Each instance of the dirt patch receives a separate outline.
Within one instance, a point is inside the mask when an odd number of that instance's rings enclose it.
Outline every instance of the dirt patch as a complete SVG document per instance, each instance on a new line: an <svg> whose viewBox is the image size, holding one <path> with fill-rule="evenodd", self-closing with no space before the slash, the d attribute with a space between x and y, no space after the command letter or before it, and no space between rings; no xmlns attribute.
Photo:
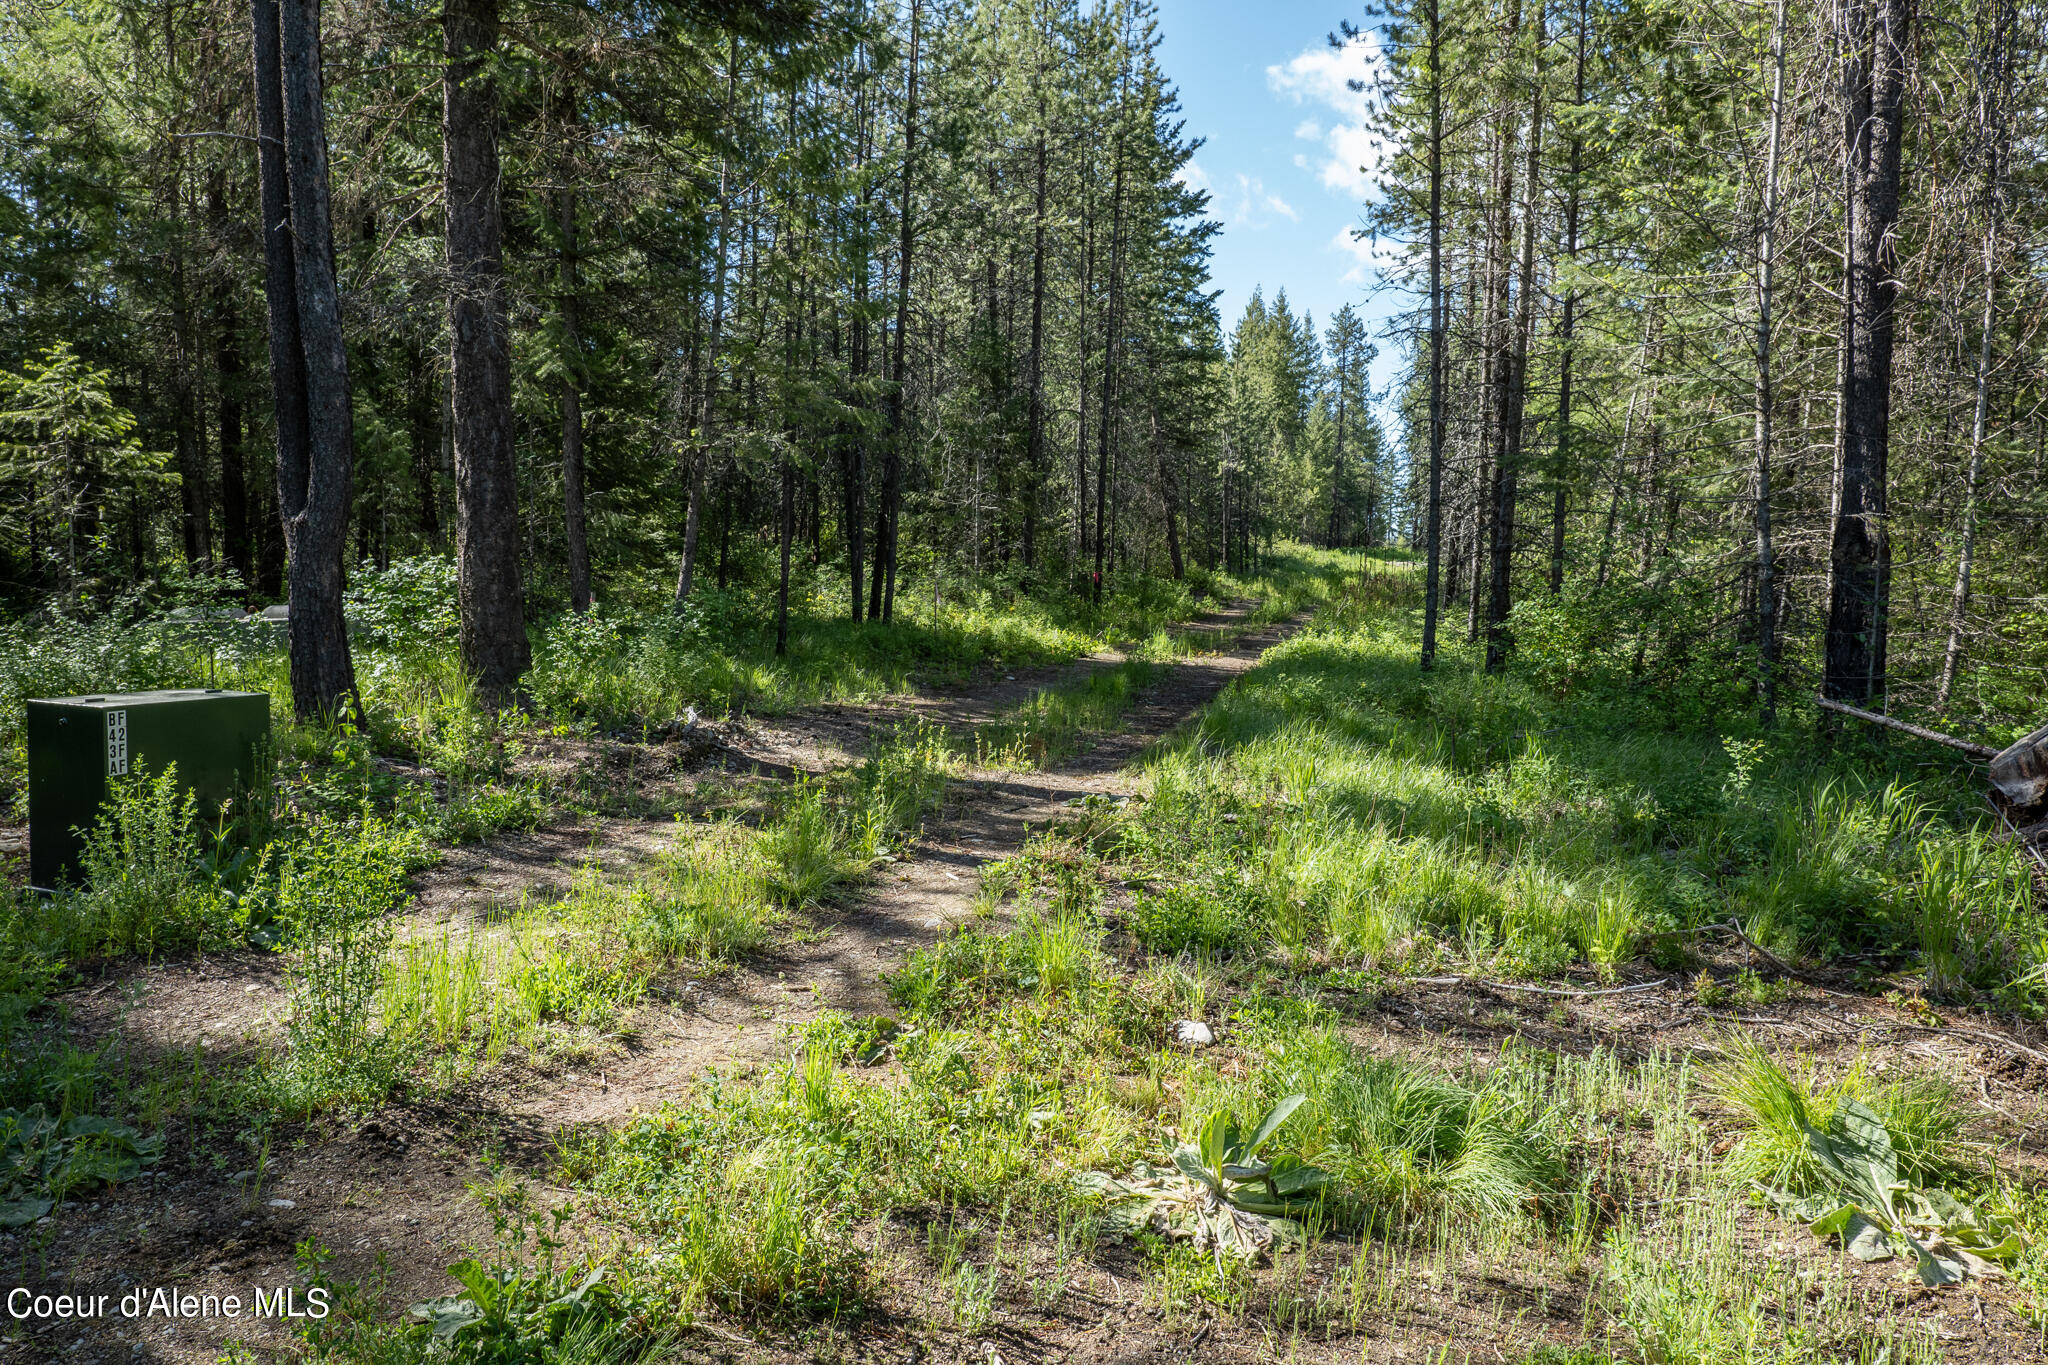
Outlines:
<svg viewBox="0 0 2048 1365"><path fill-rule="evenodd" d="M512 1056L479 1081L435 1100L390 1105L362 1124L274 1130L268 1149L253 1153L240 1135L193 1127L167 1134L170 1149L157 1171L0 1238L0 1258L16 1268L10 1284L118 1295L139 1287L243 1302L243 1315L0 1326L0 1358L209 1362L233 1342L268 1352L289 1345L292 1322L252 1316L253 1293L297 1284L294 1256L302 1244L323 1247L335 1278L379 1287L388 1306L447 1292L446 1264L492 1244L492 1220L472 1190L509 1174L547 1187L555 1134L582 1124L615 1122L679 1096L708 1069L751 1071L782 1056L788 1031L831 1007L865 1015L888 1009L886 978L912 953L970 915L981 864L1011 854L1082 794L1129 789L1118 769L1205 704L1299 622L1246 633L1240 607L1206 623L1229 651L1167 662L1133 701L1121 727L1041 773L977 772L957 782L915 846L853 898L818 909L769 953L722 973L666 977L618 1032L577 1055L530 1063ZM658 855L691 799L686 778L785 778L850 761L876 733L912 713L952 728L984 725L1045 687L1076 682L1123 659L1110 652L1053 669L1021 670L888 707L831 707L751 725L540 745L522 763L552 768L554 781L598 770L632 784L642 813L568 822L451 848L419 878L400 935L470 923L521 903L561 896L585 863L622 874ZM118 1039L132 1066L225 1068L244 1050L278 1046L284 981L275 955L236 952L117 967L60 998L67 1025L81 1041ZM1147 1321L1134 1300L1136 1268L1096 1273L1037 1331L1006 1324L996 1339L950 1341L905 1318L867 1323L847 1339L853 1358L1014 1359L1182 1359L1189 1336ZM690 1340L716 1358L789 1359L785 1347L748 1347L716 1337ZM913 1256L919 1239L901 1228L876 1252L894 1261Z"/></svg>
<svg viewBox="0 0 2048 1365"><path fill-rule="evenodd" d="M571 1088L538 1076L507 1093L508 1110L551 1122L613 1118L655 1108L687 1087L710 1065L745 1071L787 1055L787 1031L831 1008L862 1016L888 1011L887 978L913 953L971 917L981 865L1017 852L1031 832L1054 823L1078 797L1132 791L1133 782L1120 772L1137 753L1167 735L1256 663L1262 653L1301 625L1298 620L1261 630L1228 653L1168 663L1127 712L1122 730L1093 737L1092 747L1039 773L975 773L950 784L946 801L904 860L886 866L858 896L814 911L812 930L727 973L664 983L667 999L639 1010L617 1052ZM799 745L821 733L851 737L857 723L839 714L822 720L808 715L774 731L761 727L752 753L807 760Z"/></svg>

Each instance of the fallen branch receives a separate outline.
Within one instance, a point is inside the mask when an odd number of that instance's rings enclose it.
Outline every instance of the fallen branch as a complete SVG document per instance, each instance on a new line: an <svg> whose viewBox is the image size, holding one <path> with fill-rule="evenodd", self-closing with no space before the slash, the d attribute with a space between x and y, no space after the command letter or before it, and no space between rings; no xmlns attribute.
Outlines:
<svg viewBox="0 0 2048 1365"><path fill-rule="evenodd" d="M1553 996L1576 997L1607 996L1658 989L1669 985L1669 981L1657 980L1610 988L1561 989L1487 981L1481 981L1477 983L1492 989L1523 992Z"/></svg>
<svg viewBox="0 0 2048 1365"><path fill-rule="evenodd" d="M1606 988L1562 989L1492 981L1479 978L1459 976L1415 978L1408 984L1421 985L1477 985L1492 989L1565 997L1607 996L1651 990L1668 986L1670 982L1660 979L1618 987Z"/></svg>
<svg viewBox="0 0 2048 1365"><path fill-rule="evenodd" d="M1732 917L1722 926L1732 933L1750 950L1784 975L1837 998L1850 999L1862 998L1853 993L1837 991L1825 986L1807 974L1792 967L1750 938L1740 924L1738 918Z"/></svg>
<svg viewBox="0 0 2048 1365"><path fill-rule="evenodd" d="M2001 750L1961 739L1943 733L1822 697L1815 697L1815 703L1820 709L1841 714L1957 750L1981 761L1987 761L1997 756Z"/></svg>
<svg viewBox="0 0 2048 1365"><path fill-rule="evenodd" d="M1966 1038L2021 1054L2048 1064L2048 1054L2006 1037L1984 1031L1950 1026L1939 1027L1890 1021L1865 1027L1868 1032L1883 1029L1901 1029L1943 1036Z"/></svg>

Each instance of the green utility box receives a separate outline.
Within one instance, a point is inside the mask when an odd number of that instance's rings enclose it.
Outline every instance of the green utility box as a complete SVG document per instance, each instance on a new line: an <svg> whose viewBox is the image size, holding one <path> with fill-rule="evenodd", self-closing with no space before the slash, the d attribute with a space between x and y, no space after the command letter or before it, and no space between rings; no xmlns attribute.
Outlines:
<svg viewBox="0 0 2048 1365"><path fill-rule="evenodd" d="M86 830L96 822L115 780L145 772L153 777L175 764L178 783L195 794L202 812L211 813L253 777L270 728L268 694L189 689L28 700L26 707L30 829L30 881L48 890L75 879Z"/></svg>

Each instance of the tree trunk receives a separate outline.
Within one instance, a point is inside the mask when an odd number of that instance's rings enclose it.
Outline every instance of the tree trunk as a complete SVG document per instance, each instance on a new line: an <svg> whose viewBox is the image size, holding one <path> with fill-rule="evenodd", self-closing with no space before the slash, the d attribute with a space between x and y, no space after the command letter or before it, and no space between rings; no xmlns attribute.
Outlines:
<svg viewBox="0 0 2048 1365"><path fill-rule="evenodd" d="M1096 524L1090 600L1099 607L1102 598L1108 523L1107 508L1113 404L1113 383L1116 371L1118 305L1124 176L1122 131L1118 131L1114 159L1110 252L1104 319L1103 371L1098 419L1098 452L1096 482Z"/></svg>
<svg viewBox="0 0 2048 1365"><path fill-rule="evenodd" d="M343 555L352 488L352 421L347 364L333 267L318 0L252 0L252 28L273 377L278 430L278 501L282 538L290 566L288 648L295 715L307 723L329 722L345 712L361 720L343 609Z"/></svg>
<svg viewBox="0 0 2048 1365"><path fill-rule="evenodd" d="M1912 0L1841 0L1838 12L1843 50L1844 170L1847 217L1833 531L1830 558L1830 599L1823 658L1822 693L1830 699L1860 704L1882 702L1885 684L1890 548L1887 524L1889 410L1896 282L1892 269L1901 184L1901 141Z"/></svg>
<svg viewBox="0 0 2048 1365"><path fill-rule="evenodd" d="M1561 593L1564 575L1569 494L1573 480L1572 451L1572 391L1577 294L1574 287L1567 286L1562 302L1559 329L1559 390L1548 590L1553 597ZM1578 245L1584 140L1576 130L1571 137L1568 167L1570 182L1565 209L1563 253L1568 271L1574 266ZM1579 0L1574 61L1574 105L1584 107L1588 24L1588 0Z"/></svg>
<svg viewBox="0 0 2048 1365"><path fill-rule="evenodd" d="M499 41L498 0L444 0L444 164L451 345L450 382L454 421L460 637L463 659L486 698L510 698L530 662L522 596L512 404L508 302L503 269L503 220L498 142L499 98L492 67Z"/></svg>
<svg viewBox="0 0 2048 1365"><path fill-rule="evenodd" d="M1508 311L1512 267L1507 257L1511 248L1514 126L1513 111L1504 95L1497 109L1489 197L1485 272L1486 301L1482 326L1483 364L1483 411L1479 463L1473 480L1469 522L1470 575L1467 592L1466 642L1478 641L1491 577L1481 569L1482 563L1491 564L1488 533L1495 529L1501 463L1506 444L1511 335ZM1505 29L1508 43L1519 24L1519 4L1512 4Z"/></svg>
<svg viewBox="0 0 2048 1365"><path fill-rule="evenodd" d="M1994 0L1986 47L1977 56L1977 140L1985 178L1982 209L1985 221L1983 243L1984 281L1974 382L1974 407L1970 455L1956 573L1949 611L1948 631L1936 702L1936 711L1948 710L1960 667L1974 564L1975 537L1990 410L1990 391L1999 271L1998 250L2005 159L2010 135L2008 123L2011 91L2011 27L2014 16L2010 0Z"/></svg>
<svg viewBox="0 0 2048 1365"><path fill-rule="evenodd" d="M713 303L708 336L702 352L701 423L686 482L688 491L683 551L674 603L675 609L680 612L690 596L694 582L706 473L712 450L721 342L728 267L728 246L731 216L731 167L727 158L720 158L718 216L714 261ZM737 88L738 42L737 35L728 38L725 124L732 123Z"/></svg>
<svg viewBox="0 0 2048 1365"><path fill-rule="evenodd" d="M788 609L792 546L794 534L794 466L786 455L780 462L780 559L777 602L775 654L779 657L786 655L788 640Z"/></svg>
<svg viewBox="0 0 2048 1365"><path fill-rule="evenodd" d="M408 356L413 372L409 380L408 409L408 436L410 463L416 503L415 524L418 535L437 553L442 547L441 509L435 471L441 436L441 415L445 400L437 368L425 347L408 347Z"/></svg>
<svg viewBox="0 0 2048 1365"><path fill-rule="evenodd" d="M1044 462L1043 324L1046 281L1046 240L1047 152L1045 128L1046 107L1042 95L1038 107L1039 126L1036 147L1036 174L1034 208L1028 390L1027 440L1022 548L1023 565L1027 572L1035 566L1036 536Z"/></svg>
<svg viewBox="0 0 2048 1365"><path fill-rule="evenodd" d="M1775 249L1783 108L1785 0L1777 0L1773 16L1770 117L1760 230L1758 234L1756 352L1754 395L1755 466L1753 499L1756 557L1758 701L1761 722L1768 727L1775 722L1778 661L1777 595L1771 507L1773 464L1773 383L1772 362Z"/></svg>
<svg viewBox="0 0 2048 1365"><path fill-rule="evenodd" d="M891 621L897 567L902 465L908 438L905 410L907 385L907 340L914 229L912 206L913 173L916 149L921 0L911 0L904 128L904 146L899 221L897 306L892 359L892 387L888 402L890 440L885 452L881 497L876 534L874 583L869 605L870 615Z"/></svg>
<svg viewBox="0 0 2048 1365"><path fill-rule="evenodd" d="M1443 180L1443 141L1440 0L1425 0L1429 78L1429 305L1428 482L1425 541L1426 569L1423 624L1419 666L1425 672L1435 668L1442 562L1442 502L1445 429L1444 394L1446 377L1445 328L1442 270Z"/></svg>
<svg viewBox="0 0 2048 1365"><path fill-rule="evenodd" d="M1528 359L1534 326L1535 274L1535 242L1539 209L1538 188L1543 127L1541 55L1545 40L1543 11L1539 6L1534 23L1535 36L1522 197L1523 220L1512 348L1507 360L1501 417L1501 433L1493 494L1486 662L1488 673L1504 670L1512 642L1507 623L1512 603L1512 572L1516 533L1517 489L1524 446Z"/></svg>
<svg viewBox="0 0 2048 1365"><path fill-rule="evenodd" d="M1335 548L1339 540L1342 485L1347 412L1348 344L1335 356L1336 388L1336 424L1330 488L1330 509L1326 534L1326 548Z"/></svg>
<svg viewBox="0 0 2048 1365"><path fill-rule="evenodd" d="M581 362L576 192L565 183L559 192L558 210L561 239L562 298L559 304L565 354L561 388L562 457L566 559L572 609L581 614L590 608L592 597L585 503L584 429L580 402L580 360Z"/></svg>

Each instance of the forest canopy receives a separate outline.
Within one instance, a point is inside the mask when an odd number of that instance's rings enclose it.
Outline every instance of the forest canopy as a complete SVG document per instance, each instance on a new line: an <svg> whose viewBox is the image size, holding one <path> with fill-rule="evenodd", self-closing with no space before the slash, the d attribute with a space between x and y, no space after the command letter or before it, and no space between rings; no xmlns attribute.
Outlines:
<svg viewBox="0 0 2048 1365"><path fill-rule="evenodd" d="M1642 685L1689 714L1775 710L1806 693L2003 734L2034 719L2043 682L2042 11L2018 0L1857 0L1828 8L1689 0L1404 0L1339 22L1331 42L1371 44L1378 186L1358 220L1387 260L1375 292L1319 322L1275 287L1225 323L1207 269L1217 234L1149 3L707 0L657 6L468 0L435 9L310 2L49 5L0 6L0 372L6 387L0 589L16 614L185 596L293 604L294 699L308 715L354 695L340 605L354 576L429 555L453 561L464 663L490 693L518 687L534 626L565 611L657 612L733 595L785 625L789 609L888 620L906 591L1101 597L1193 571L1244 570L1283 538L1333 546L1407 545L1429 557L1425 657L1458 630L1498 668L1517 655L1559 688ZM1369 381L1381 347L1402 357L1391 388Z"/></svg>
<svg viewBox="0 0 2048 1365"><path fill-rule="evenodd" d="M1182 173L1192 153L1146 3L530 5L481 0L431 9L290 3L7 5L0 35L0 268L7 316L0 371L42 407L10 403L0 587L16 609L112 601L142 585L218 579L235 602L292 601L295 697L316 710L352 693L344 644L300 655L313 618L336 615L350 575L428 554L457 559L465 660L488 687L511 687L527 664L524 628L563 609L685 607L695 595L763 590L886 620L909 582L1100 596L1146 577L1243 566L1279 538L1379 544L1398 534L1396 499L1365 387L1372 344L1354 311L1332 320L1328 343L1284 298L1256 299L1226 342L1205 270L1215 224Z"/></svg>

